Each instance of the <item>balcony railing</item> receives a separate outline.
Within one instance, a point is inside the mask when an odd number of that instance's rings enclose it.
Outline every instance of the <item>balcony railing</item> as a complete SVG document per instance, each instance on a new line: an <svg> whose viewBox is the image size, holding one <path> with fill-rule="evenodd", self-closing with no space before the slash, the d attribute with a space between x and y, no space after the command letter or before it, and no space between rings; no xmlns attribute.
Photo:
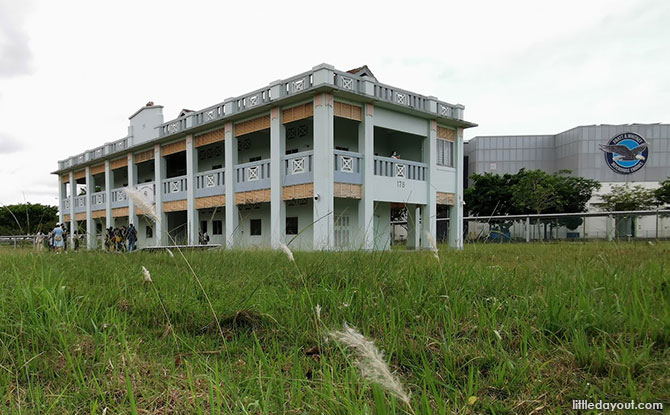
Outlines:
<svg viewBox="0 0 670 415"><path fill-rule="evenodd" d="M164 201L169 201L186 199L187 183L187 175L176 177L162 180L162 191Z"/></svg>
<svg viewBox="0 0 670 415"><path fill-rule="evenodd" d="M64 199L62 205L63 213L65 214L69 214L70 212L70 198L68 197Z"/></svg>
<svg viewBox="0 0 670 415"><path fill-rule="evenodd" d="M113 208L128 207L128 199L126 194L123 190L123 188L117 188L111 190L111 207Z"/></svg>
<svg viewBox="0 0 670 415"><path fill-rule="evenodd" d="M426 174L427 164L413 161L385 157L375 156L374 159L374 174L380 176L399 178L422 181L426 181Z"/></svg>
<svg viewBox="0 0 670 415"><path fill-rule="evenodd" d="M75 213L85 212L86 208L86 201L87 197L84 195L80 196L78 196L74 198L74 209Z"/></svg>
<svg viewBox="0 0 670 415"><path fill-rule="evenodd" d="M225 168L218 168L220 169L211 170L196 174L195 180L196 186L195 193L196 197L203 197L208 196L221 195L225 193Z"/></svg>
<svg viewBox="0 0 670 415"><path fill-rule="evenodd" d="M334 180L336 182L362 184L362 159L363 155L360 153L338 150L334 150L335 165Z"/></svg>
<svg viewBox="0 0 670 415"><path fill-rule="evenodd" d="M241 164L235 166L236 191L246 191L270 188L270 159L266 159L253 162Z"/></svg>
<svg viewBox="0 0 670 415"><path fill-rule="evenodd" d="M306 151L304 152L296 153L284 156L284 185L292 185L313 182L313 151Z"/></svg>
<svg viewBox="0 0 670 415"><path fill-rule="evenodd" d="M90 195L91 207L92 210L98 210L105 209L106 201L106 192L102 191L103 192L97 192Z"/></svg>

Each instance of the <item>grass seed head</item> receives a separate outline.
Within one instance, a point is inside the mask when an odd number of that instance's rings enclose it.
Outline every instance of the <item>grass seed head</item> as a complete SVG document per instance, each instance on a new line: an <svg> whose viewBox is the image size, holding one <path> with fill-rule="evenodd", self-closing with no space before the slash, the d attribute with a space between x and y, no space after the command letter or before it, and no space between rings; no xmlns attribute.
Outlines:
<svg viewBox="0 0 670 415"><path fill-rule="evenodd" d="M135 203L134 204L142 210L144 215L158 225L161 225L161 221L156 212L153 204L140 192L131 188L127 187L122 190L127 196L131 200Z"/></svg>
<svg viewBox="0 0 670 415"><path fill-rule="evenodd" d="M353 350L356 357L356 363L360 370L363 377L369 381L378 384L410 407L410 396L405 390L398 378L392 373L385 361L383 353L375 346L373 341L367 339L354 328L349 326L345 323L342 331L332 331L328 333L329 337L338 342Z"/></svg>
<svg viewBox="0 0 670 415"><path fill-rule="evenodd" d="M292 251L290 250L288 246L283 243L280 243L280 248L286 255L290 261L294 262L294 257Z"/></svg>
<svg viewBox="0 0 670 415"><path fill-rule="evenodd" d="M153 282L149 271L143 266L142 265L142 269L144 276L144 282L147 283L151 283Z"/></svg>
<svg viewBox="0 0 670 415"><path fill-rule="evenodd" d="M430 232L426 231L425 233L430 243L431 249L432 252L434 257L439 261L439 250L438 250L436 242L433 236Z"/></svg>

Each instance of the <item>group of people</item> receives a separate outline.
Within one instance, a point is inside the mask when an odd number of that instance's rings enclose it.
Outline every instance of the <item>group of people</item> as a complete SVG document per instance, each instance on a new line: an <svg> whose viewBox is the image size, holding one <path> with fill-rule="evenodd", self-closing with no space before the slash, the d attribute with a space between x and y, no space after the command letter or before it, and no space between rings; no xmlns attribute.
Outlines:
<svg viewBox="0 0 670 415"><path fill-rule="evenodd" d="M111 227L106 229L104 245L106 250L112 252L131 252L137 250L137 231L132 222L128 227L124 226L117 228Z"/></svg>
<svg viewBox="0 0 670 415"><path fill-rule="evenodd" d="M68 250L68 239L70 235L66 227L65 223L58 223L51 232L44 234L41 230L36 234L35 241L36 247L41 250L46 249L57 252ZM81 236L76 229L72 235L73 250L78 250Z"/></svg>

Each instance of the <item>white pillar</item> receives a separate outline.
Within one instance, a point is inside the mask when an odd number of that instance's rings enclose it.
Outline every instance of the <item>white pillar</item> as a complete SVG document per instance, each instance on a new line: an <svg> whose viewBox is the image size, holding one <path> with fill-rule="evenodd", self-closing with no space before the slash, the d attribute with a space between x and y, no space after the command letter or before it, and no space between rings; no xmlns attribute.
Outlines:
<svg viewBox="0 0 670 415"><path fill-rule="evenodd" d="M112 227L113 225L112 209L111 204L112 176L111 178L111 164L109 160L105 160L105 206L106 228Z"/></svg>
<svg viewBox="0 0 670 415"><path fill-rule="evenodd" d="M137 182L137 169L134 160L134 154L130 152L127 156L128 166L127 164L128 172L128 188L135 189ZM129 224L133 223L136 227L138 224L137 218L136 207L134 201L129 197L128 202L129 209L128 220Z"/></svg>
<svg viewBox="0 0 670 415"><path fill-rule="evenodd" d="M334 144L334 126L333 95L321 92L314 97L314 114L313 118L314 128L314 171L313 175L314 179L313 228L313 246L315 250L325 250L332 249L334 245L334 158L333 154Z"/></svg>
<svg viewBox="0 0 670 415"><path fill-rule="evenodd" d="M463 143L463 128L457 128L456 135L456 140L454 144L454 165L456 170L455 179L456 180L455 187L456 191L455 204L451 207L450 212L449 243L450 247L457 249L463 249L463 212L464 208L463 189L463 174L464 170Z"/></svg>
<svg viewBox="0 0 670 415"><path fill-rule="evenodd" d="M187 221L188 243L191 245L199 245L199 219L198 212L196 208L195 197L195 189L196 185L195 178L198 169L197 150L195 149L192 135L188 135L186 138L186 159L187 181Z"/></svg>
<svg viewBox="0 0 670 415"><path fill-rule="evenodd" d="M59 219L58 223L63 223L64 219L64 204L66 197L66 190L65 185L63 181L64 176L58 175L59 208ZM48 229L46 233L52 229Z"/></svg>
<svg viewBox="0 0 670 415"><path fill-rule="evenodd" d="M436 165L437 161L436 156L437 124L433 119L428 122L428 132L427 136L423 141L423 160L427 165L427 200L421 211L422 218L421 222L422 226L422 247L431 249L431 242L426 233L432 235L433 240L436 240L437 234L436 210L437 196L435 179L437 170Z"/></svg>
<svg viewBox="0 0 670 415"><path fill-rule="evenodd" d="M358 138L358 144L359 152L363 154L361 173L363 179L362 196L359 202L358 217L358 224L362 234L362 249L367 250L374 250L374 202L372 194L372 189L374 177L374 104L365 104L363 120L359 125Z"/></svg>
<svg viewBox="0 0 670 415"><path fill-rule="evenodd" d="M238 232L239 220L239 216L238 209L235 203L235 168L238 159L237 144L237 140L234 136L233 131L233 124L229 122L225 124L225 138L224 142L225 164L225 223L226 245L229 249L235 246L234 238Z"/></svg>
<svg viewBox="0 0 670 415"><path fill-rule="evenodd" d="M73 247L73 237L72 237L74 229L76 229L76 225L74 209L74 203L76 195L76 183L74 177L74 172L71 170L69 179L70 187L70 222L69 231L70 237L69 246L71 250Z"/></svg>
<svg viewBox="0 0 670 415"><path fill-rule="evenodd" d="M86 191L86 241L88 250L95 249L97 241L96 235L97 231L95 223L92 217L92 194L94 193L95 187L89 165L85 169Z"/></svg>
<svg viewBox="0 0 670 415"><path fill-rule="evenodd" d="M281 112L278 106L271 109L270 141L271 161L270 169L271 185L271 213L270 217L271 227L271 246L275 249L279 247L279 244L284 242L285 236L286 211L284 202L282 198L282 188L284 172L285 137L284 130L281 120Z"/></svg>
<svg viewBox="0 0 670 415"><path fill-rule="evenodd" d="M167 245L167 221L163 212L162 193L162 182L164 175L162 152L160 144L156 144L154 147L154 180L155 188L154 192L155 210L158 218L160 219L160 223L156 223L154 226L154 235L156 246Z"/></svg>
<svg viewBox="0 0 670 415"><path fill-rule="evenodd" d="M407 211L407 249L419 249L420 247L421 226L419 222L420 222L420 210L418 205L410 204L406 205Z"/></svg>

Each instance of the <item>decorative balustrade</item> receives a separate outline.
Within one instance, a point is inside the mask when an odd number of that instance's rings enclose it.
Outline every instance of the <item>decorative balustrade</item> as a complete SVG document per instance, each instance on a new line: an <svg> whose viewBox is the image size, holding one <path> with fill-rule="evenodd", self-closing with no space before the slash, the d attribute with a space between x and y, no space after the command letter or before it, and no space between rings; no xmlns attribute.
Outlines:
<svg viewBox="0 0 670 415"><path fill-rule="evenodd" d="M85 212L86 208L86 199L87 199L86 195L81 195L83 196L76 196L74 199L74 209L75 213Z"/></svg>
<svg viewBox="0 0 670 415"><path fill-rule="evenodd" d="M98 210L105 209L106 199L106 192L102 191L103 192L97 192L90 195L90 199L91 207L92 210Z"/></svg>
<svg viewBox="0 0 670 415"><path fill-rule="evenodd" d="M359 87L360 80L357 76L344 72L334 71L334 85L342 89L343 89L358 93L358 92L362 92L360 86Z"/></svg>
<svg viewBox="0 0 670 415"><path fill-rule="evenodd" d="M63 206L63 213L68 214L70 213L70 198L68 197L64 199L62 204Z"/></svg>
<svg viewBox="0 0 670 415"><path fill-rule="evenodd" d="M221 195L225 193L225 168L221 168L219 169L211 170L196 174L195 180L196 188L195 193L196 197L212 196L217 195Z"/></svg>
<svg viewBox="0 0 670 415"><path fill-rule="evenodd" d="M196 112L192 114L195 126L205 124L222 118L226 115L225 108L225 104L221 103Z"/></svg>
<svg viewBox="0 0 670 415"><path fill-rule="evenodd" d="M374 156L374 175L422 181L426 181L426 173L427 165L424 163L386 157Z"/></svg>
<svg viewBox="0 0 670 415"><path fill-rule="evenodd" d="M266 87L261 89L260 89L239 98L235 100L235 112L239 112L259 106L270 102L272 98L271 95L271 87Z"/></svg>
<svg viewBox="0 0 670 415"><path fill-rule="evenodd" d="M111 189L111 208L128 207L128 199L126 194L123 190L123 188Z"/></svg>
<svg viewBox="0 0 670 415"><path fill-rule="evenodd" d="M187 175L162 180L162 188L163 200L166 201L181 200L186 198L187 184Z"/></svg>
<svg viewBox="0 0 670 415"><path fill-rule="evenodd" d="M270 159L266 159L253 162L235 165L236 191L245 191L263 189L270 187Z"/></svg>
<svg viewBox="0 0 670 415"><path fill-rule="evenodd" d="M284 185L292 185L313 182L313 151L306 151L304 152L296 153L284 156Z"/></svg>
<svg viewBox="0 0 670 415"><path fill-rule="evenodd" d="M363 155L360 153L338 150L334 150L334 154L335 162L334 166L335 170L334 175L334 181L337 182L362 184L362 159Z"/></svg>
<svg viewBox="0 0 670 415"><path fill-rule="evenodd" d="M219 120L231 115L250 110L289 96L299 94L318 86L327 85L356 94L374 98L378 100L447 118L462 120L464 107L440 101L435 98L422 95L376 82L371 78L362 78L354 74L339 71L329 66L316 66L311 70L284 80L275 82L268 86L236 98L229 99L223 102L167 122L158 126L159 138L181 133L198 126ZM127 137L59 162L59 169L64 170L114 153L126 151L132 146L131 138Z"/></svg>

